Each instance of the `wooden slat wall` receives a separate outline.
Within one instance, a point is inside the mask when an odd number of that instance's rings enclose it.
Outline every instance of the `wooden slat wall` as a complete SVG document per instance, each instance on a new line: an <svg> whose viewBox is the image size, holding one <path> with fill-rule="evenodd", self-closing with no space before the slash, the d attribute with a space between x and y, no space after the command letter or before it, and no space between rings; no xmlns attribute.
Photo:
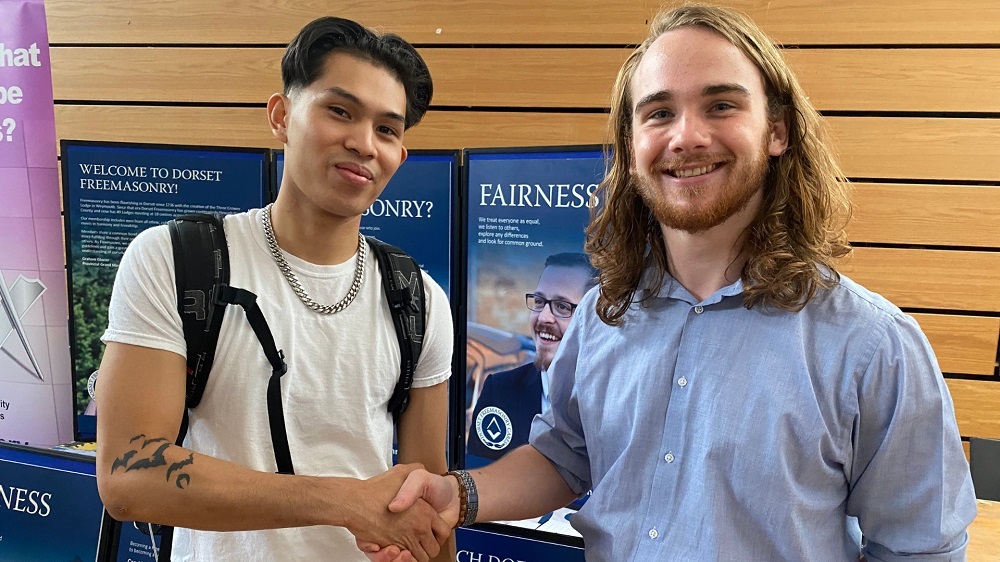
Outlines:
<svg viewBox="0 0 1000 562"><path fill-rule="evenodd" d="M47 0L58 136L62 138L163 143L279 147L266 126L263 103L280 85L278 64L285 44L310 19L333 12L400 35L419 45L435 79L435 100L423 123L406 134L411 149L603 143L611 87L621 61L642 38L659 0L399 0L392 2L293 0ZM818 110L825 112L847 175L855 180L855 212L847 232L858 248L843 264L845 273L914 314L934 347L953 394L961 431L966 436L1000 437L1000 378L996 366L1000 329L1000 141L1000 1L968 0L959 7L943 0L772 0L732 0L725 2L745 11L786 47L786 56Z"/></svg>

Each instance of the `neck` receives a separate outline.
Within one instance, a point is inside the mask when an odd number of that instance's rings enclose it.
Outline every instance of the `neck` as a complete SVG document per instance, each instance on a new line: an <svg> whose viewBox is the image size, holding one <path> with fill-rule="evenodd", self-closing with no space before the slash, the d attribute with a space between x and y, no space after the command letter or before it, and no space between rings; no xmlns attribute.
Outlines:
<svg viewBox="0 0 1000 562"><path fill-rule="evenodd" d="M759 210L762 196L759 191L745 207L722 223L704 231L692 233L671 228L661 224L661 231L664 238L669 273L700 302L720 289L737 281L748 258L745 247L749 227Z"/></svg>
<svg viewBox="0 0 1000 562"><path fill-rule="evenodd" d="M281 249L305 261L318 265L334 265L346 262L353 257L358 248L358 235L360 224L360 216L346 218L333 215L324 211L309 203L285 195L291 191L282 190L271 210L271 221L276 240Z"/></svg>

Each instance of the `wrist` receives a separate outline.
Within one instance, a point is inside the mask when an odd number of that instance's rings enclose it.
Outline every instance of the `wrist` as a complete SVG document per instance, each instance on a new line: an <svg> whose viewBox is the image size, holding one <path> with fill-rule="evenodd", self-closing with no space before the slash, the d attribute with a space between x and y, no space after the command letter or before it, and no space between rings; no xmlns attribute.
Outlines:
<svg viewBox="0 0 1000 562"><path fill-rule="evenodd" d="M334 477L332 478L319 478L321 499L323 506L320 524L338 527L351 528L358 514L351 508L359 504L355 498L363 481L354 478Z"/></svg>
<svg viewBox="0 0 1000 562"><path fill-rule="evenodd" d="M476 522L478 511L478 493L475 482L470 473L464 470L457 470L455 471L449 471L447 475L453 476L457 484L457 493L460 504L458 519L454 528L469 526Z"/></svg>

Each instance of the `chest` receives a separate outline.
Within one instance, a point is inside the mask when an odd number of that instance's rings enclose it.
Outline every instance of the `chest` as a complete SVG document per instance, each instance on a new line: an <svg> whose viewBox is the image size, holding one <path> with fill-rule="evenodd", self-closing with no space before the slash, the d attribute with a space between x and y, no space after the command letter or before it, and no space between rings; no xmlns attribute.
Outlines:
<svg viewBox="0 0 1000 562"><path fill-rule="evenodd" d="M642 465L650 448L664 450L646 460L685 450L685 461L700 465L699 471L712 466L774 466L767 460L778 451L826 465L848 462L850 451L850 434L856 402L853 363L844 350L827 344L796 322L758 322L743 309L702 309L675 306L647 310L642 322L628 322L619 329L588 335L578 366L577 383L588 447L597 446L591 453L596 477L605 474L617 464Z"/></svg>

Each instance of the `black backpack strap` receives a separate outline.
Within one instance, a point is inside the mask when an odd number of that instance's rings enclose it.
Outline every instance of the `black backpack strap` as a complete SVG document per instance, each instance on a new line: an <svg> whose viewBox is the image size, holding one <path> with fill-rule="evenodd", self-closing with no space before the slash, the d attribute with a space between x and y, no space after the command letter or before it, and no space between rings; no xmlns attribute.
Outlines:
<svg viewBox="0 0 1000 562"><path fill-rule="evenodd" d="M178 446L182 443L187 431L189 419L187 408L194 408L200 403L213 362L226 306L233 303L241 306L272 367L272 373L268 387L268 414L276 461L279 473L293 474L280 395L280 378L287 370L282 352L276 349L274 338L258 305L255 293L229 286L229 259L223 224L223 214L195 214L179 217L169 223L173 249L178 300L178 310L181 316L187 351L187 372L186 405L177 441Z"/></svg>
<svg viewBox="0 0 1000 562"><path fill-rule="evenodd" d="M277 468L279 474L294 474L294 468L291 460L280 392L280 379L287 371L283 351L277 349L273 336L257 303L257 296L252 292L242 289L226 286L220 291L219 299L222 303L239 305L244 309L246 317L258 340L272 368L267 391L267 404L270 430Z"/></svg>
<svg viewBox="0 0 1000 562"><path fill-rule="evenodd" d="M214 359L216 348L226 305L218 301L217 296L222 287L229 284L229 264L228 251L222 222L224 216L217 214L198 214L179 217L168 223L172 241L178 304L187 350L186 406L191 409L200 403ZM183 431L179 437L182 441L186 428L186 416Z"/></svg>
<svg viewBox="0 0 1000 562"><path fill-rule="evenodd" d="M372 237L365 237L372 249L380 270L384 292L388 302L400 349L400 377L389 401L388 408L396 422L409 404L409 391L412 384L416 365L421 352L426 320L426 306L425 291L421 271L417 262L403 250Z"/></svg>

